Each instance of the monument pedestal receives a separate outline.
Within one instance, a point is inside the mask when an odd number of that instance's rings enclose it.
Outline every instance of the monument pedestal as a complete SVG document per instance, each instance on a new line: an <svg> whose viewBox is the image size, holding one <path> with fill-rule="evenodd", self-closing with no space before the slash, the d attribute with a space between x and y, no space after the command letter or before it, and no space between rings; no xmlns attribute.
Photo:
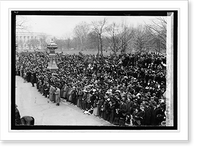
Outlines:
<svg viewBox="0 0 200 152"><path fill-rule="evenodd" d="M50 61L49 61L47 69L54 70L54 69L58 69L57 65L55 61L55 54L51 54L49 55L50 57Z"/></svg>
<svg viewBox="0 0 200 152"><path fill-rule="evenodd" d="M56 57L55 50L55 49L59 48L57 46L57 44L56 44L52 41L51 40L50 44L47 45L47 47L50 51L49 57L50 59L50 61L49 61L47 69L53 70L57 70L58 68L56 62L55 55Z"/></svg>

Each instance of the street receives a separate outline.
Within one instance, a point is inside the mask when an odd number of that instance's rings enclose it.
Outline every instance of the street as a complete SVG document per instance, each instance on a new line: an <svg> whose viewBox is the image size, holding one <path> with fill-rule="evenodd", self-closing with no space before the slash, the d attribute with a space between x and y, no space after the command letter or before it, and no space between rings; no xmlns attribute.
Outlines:
<svg viewBox="0 0 200 152"><path fill-rule="evenodd" d="M40 94L36 88L36 84L33 88L31 84L31 83L24 82L23 78L16 76L16 103L20 112L21 117L24 116L33 116L35 119L35 125L77 125L104 126L108 126L112 125L108 122L104 120L93 115L88 115L83 113L83 110L67 102L63 103L62 101L60 105L61 106L56 106L55 104L50 102L48 103L49 100Z"/></svg>

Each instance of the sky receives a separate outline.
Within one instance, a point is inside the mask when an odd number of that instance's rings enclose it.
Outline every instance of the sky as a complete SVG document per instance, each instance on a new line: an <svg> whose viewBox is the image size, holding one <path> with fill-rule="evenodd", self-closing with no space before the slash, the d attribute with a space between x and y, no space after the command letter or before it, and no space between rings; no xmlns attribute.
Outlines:
<svg viewBox="0 0 200 152"><path fill-rule="evenodd" d="M72 37L73 35L73 30L75 26L82 22L85 22L90 24L91 22L96 21L103 20L105 17L107 20L107 24L115 22L116 23L120 23L125 22L127 25L136 27L139 25L150 24L153 22L150 20L156 20L156 16L129 16L39 16L27 15L25 16L17 16L17 20L25 20L25 25L30 32L38 32L43 33L59 38L65 38Z"/></svg>

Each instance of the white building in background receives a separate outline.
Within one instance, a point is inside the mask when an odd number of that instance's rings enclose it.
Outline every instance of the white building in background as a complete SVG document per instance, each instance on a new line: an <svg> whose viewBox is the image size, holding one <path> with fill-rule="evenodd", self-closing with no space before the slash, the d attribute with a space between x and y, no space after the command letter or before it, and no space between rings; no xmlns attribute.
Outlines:
<svg viewBox="0 0 200 152"><path fill-rule="evenodd" d="M43 33L27 32L17 32L16 35L17 50L18 52L25 51L32 51L36 50L41 51L47 50L46 49L47 40L48 40L50 36Z"/></svg>

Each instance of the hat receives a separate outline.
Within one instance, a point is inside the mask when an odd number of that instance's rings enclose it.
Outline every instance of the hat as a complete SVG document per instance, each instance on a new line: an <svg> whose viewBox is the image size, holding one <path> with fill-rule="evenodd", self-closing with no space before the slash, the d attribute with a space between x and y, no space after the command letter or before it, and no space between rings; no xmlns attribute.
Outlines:
<svg viewBox="0 0 200 152"><path fill-rule="evenodd" d="M120 93L122 91L119 90L114 91Z"/></svg>
<svg viewBox="0 0 200 152"><path fill-rule="evenodd" d="M164 99L159 99L160 104L161 103L164 103Z"/></svg>
<svg viewBox="0 0 200 152"><path fill-rule="evenodd" d="M161 126L166 126L166 121L162 121L161 124Z"/></svg>

